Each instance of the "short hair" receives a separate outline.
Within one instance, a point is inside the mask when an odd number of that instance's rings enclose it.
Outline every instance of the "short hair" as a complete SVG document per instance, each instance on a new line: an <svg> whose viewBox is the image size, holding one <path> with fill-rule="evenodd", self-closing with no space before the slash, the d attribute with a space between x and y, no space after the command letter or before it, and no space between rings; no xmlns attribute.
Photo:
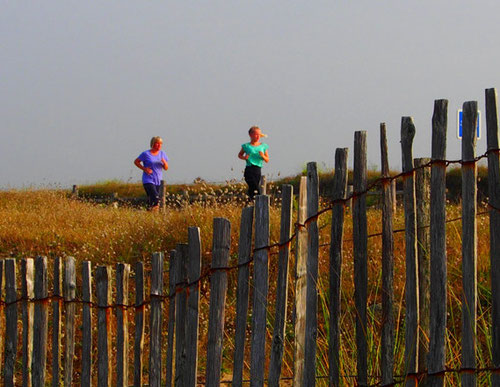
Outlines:
<svg viewBox="0 0 500 387"><path fill-rule="evenodd" d="M261 129L257 126L253 126L249 129L248 133L250 134L254 131L256 130L260 130Z"/></svg>
<svg viewBox="0 0 500 387"><path fill-rule="evenodd" d="M159 141L163 142L162 138L159 136L155 136L151 138L150 142L150 146L153 147L156 142L161 142Z"/></svg>

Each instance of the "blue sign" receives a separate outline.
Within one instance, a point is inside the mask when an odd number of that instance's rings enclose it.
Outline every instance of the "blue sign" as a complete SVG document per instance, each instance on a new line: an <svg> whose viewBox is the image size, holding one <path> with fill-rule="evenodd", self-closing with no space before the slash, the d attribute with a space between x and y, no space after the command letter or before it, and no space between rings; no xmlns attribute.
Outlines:
<svg viewBox="0 0 500 387"><path fill-rule="evenodd" d="M462 139L462 127L463 115L463 111L460 109L457 114L457 137L458 139ZM481 113L478 109L477 123L476 132L477 139L481 139L480 122Z"/></svg>

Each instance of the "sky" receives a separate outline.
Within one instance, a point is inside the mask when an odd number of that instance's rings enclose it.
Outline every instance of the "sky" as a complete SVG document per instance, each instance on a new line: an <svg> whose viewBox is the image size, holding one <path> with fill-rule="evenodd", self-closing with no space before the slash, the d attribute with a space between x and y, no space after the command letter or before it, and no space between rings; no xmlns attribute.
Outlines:
<svg viewBox="0 0 500 387"><path fill-rule="evenodd" d="M456 135L456 113L465 101L477 100L482 114L482 136L477 145L477 154L485 153L484 89L500 86L500 2L496 0L425 0L287 1L151 0L147 1L115 0L93 2L69 0L36 2L22 0L0 1L0 189L36 187L67 187L111 180L140 181L142 172L133 165L134 158L148 148L151 136L162 136L170 167L164 176L167 183L189 183L199 177L211 182L241 180L245 162L236 158L242 143L248 142L248 128L257 124L268 137L270 162L262 168L269 181L301 172L307 162L316 161L323 172L333 168L335 149L347 147L352 166L354 131L367 130L368 167L375 169L380 165L379 134L381 121L387 124L390 169L401 170L400 130L402 116L412 116L417 130L413 148L414 158L431 156L431 119L435 99L449 99L447 159L460 159L461 144Z"/></svg>

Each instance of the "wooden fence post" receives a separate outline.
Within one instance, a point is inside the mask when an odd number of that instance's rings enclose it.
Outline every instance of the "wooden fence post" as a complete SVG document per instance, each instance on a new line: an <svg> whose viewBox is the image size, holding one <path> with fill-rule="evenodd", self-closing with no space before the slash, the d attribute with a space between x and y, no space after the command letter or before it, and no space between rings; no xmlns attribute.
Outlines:
<svg viewBox="0 0 500 387"><path fill-rule="evenodd" d="M186 326L187 298L186 277L188 253L187 252L187 244L178 244L176 248L176 299L175 342L175 386L184 386L185 378L186 342Z"/></svg>
<svg viewBox="0 0 500 387"><path fill-rule="evenodd" d="M160 210L165 211L166 209L166 197L165 182L166 181L162 180L160 182L160 190L159 194L160 198Z"/></svg>
<svg viewBox="0 0 500 387"><path fill-rule="evenodd" d="M432 158L433 164L431 168L431 201L430 205L431 219L430 227L431 239L431 245L430 312L430 337L428 363L429 382L431 386L444 386L445 359L445 341L447 313L447 300L446 285L447 279L446 256L446 187L445 183L446 175L446 165L445 160L446 152L447 111L448 100L435 100L432 122Z"/></svg>
<svg viewBox="0 0 500 387"><path fill-rule="evenodd" d="M142 387L143 363L144 330L145 310L145 290L144 267L144 262L137 262L135 265L135 274L134 278L136 291L135 300L135 321L134 344L134 387Z"/></svg>
<svg viewBox="0 0 500 387"><path fill-rule="evenodd" d="M267 189L266 176L264 175L262 175L259 183L260 193L262 195L266 195L267 193Z"/></svg>
<svg viewBox="0 0 500 387"><path fill-rule="evenodd" d="M414 160L414 165L416 169L416 186L417 220L417 246L419 293L419 310L420 332L419 339L418 372L421 374L427 370L427 357L429 346L429 319L430 297L429 289L430 279L430 234L429 230L430 218L430 167L423 167L431 162L431 158L418 158ZM425 385L425 378L420 381L419 385Z"/></svg>
<svg viewBox="0 0 500 387"><path fill-rule="evenodd" d="M149 387L160 387L161 385L162 368L161 361L161 339L162 323L163 269L164 257L162 252L152 254L151 273L151 291L150 296L151 300L150 319L150 345L149 368Z"/></svg>
<svg viewBox="0 0 500 387"><path fill-rule="evenodd" d="M401 124L402 167L404 175L403 177L404 193L405 225L406 276L405 295L406 312L405 317L405 368L407 376L406 381L406 386L417 386L417 381L415 375L418 371L418 333L419 322L417 249L416 205L415 192L415 173L413 169L413 162L412 145L416 130L413 121L412 117L402 117Z"/></svg>
<svg viewBox="0 0 500 387"><path fill-rule="evenodd" d="M32 382L31 373L31 367L33 348L33 321L34 305L32 301L34 297L34 262L32 258L21 259L21 267L22 309L22 315L23 331L22 338L23 370L22 372L23 376L22 383L23 387L31 386Z"/></svg>
<svg viewBox="0 0 500 387"><path fill-rule="evenodd" d="M72 385L73 367L75 336L75 303L74 303L76 296L76 274L75 259L72 257L67 257L65 261L64 274L64 285L63 289L65 305L65 344L64 367L64 386L69 387Z"/></svg>
<svg viewBox="0 0 500 387"><path fill-rule="evenodd" d="M334 204L332 210L331 240L330 253L330 267L329 271L330 283L330 291L329 295L330 305L330 313L329 322L330 326L329 345L329 378L330 386L339 386L340 380L340 365L339 361L340 333L339 319L341 311L341 279L343 252L342 254L344 227L345 202L347 187L348 173L347 168L348 148L337 148L335 155L335 170L333 188L333 201L341 200Z"/></svg>
<svg viewBox="0 0 500 387"><path fill-rule="evenodd" d="M56 387L60 386L61 370L61 355L60 351L61 345L61 332L62 322L61 324L63 290L62 283L63 274L62 273L62 260L60 257L56 257L54 261L53 288L53 293L54 298L52 301L52 360L52 387Z"/></svg>
<svg viewBox="0 0 500 387"><path fill-rule="evenodd" d="M117 371L117 386L121 386L125 387L129 386L128 381L128 361L129 355L128 332L128 314L127 312L130 270L130 264L118 263L116 266L116 301L117 307L116 312L117 330L116 334L117 356L117 363L116 367Z"/></svg>
<svg viewBox="0 0 500 387"><path fill-rule="evenodd" d="M206 386L211 387L220 385L220 378L222 362L222 350L226 295L227 291L227 272L223 269L227 267L229 258L230 242L230 223L227 219L221 218L215 218L213 224L213 236L212 269L213 270L210 283L210 296L209 319L207 350L206 381ZM257 196L257 203L261 201L260 196Z"/></svg>
<svg viewBox="0 0 500 387"><path fill-rule="evenodd" d="M279 386L280 377L285 343L285 328L287 309L288 283L288 274L289 262L291 229L292 225L292 210L293 186L286 184L282 186L282 202L280 226L280 245L278 263L278 273L276 293L276 302L274 328L269 369L268 386Z"/></svg>
<svg viewBox="0 0 500 387"><path fill-rule="evenodd" d="M380 134L382 177L385 179L382 183L382 291L382 316L381 369L382 376L381 385L390 385L394 383L394 317L393 312L394 292L394 288L393 284L394 280L394 228L393 224L394 212L394 201L395 180L390 180L389 170L387 139L385 122L380 125Z"/></svg>
<svg viewBox="0 0 500 387"><path fill-rule="evenodd" d="M492 364L494 368L500 368L500 235L498 232L500 228L500 175L498 123L497 92L495 88L485 89L486 106L487 142L488 156L488 185L489 195L490 251L491 282L492 304L491 338L492 347ZM500 373L492 372L492 386L500 386Z"/></svg>
<svg viewBox="0 0 500 387"><path fill-rule="evenodd" d="M82 309L82 356L81 387L90 387L92 383L92 318L91 314L92 290L91 261L84 261L82 264L82 300L83 304Z"/></svg>
<svg viewBox="0 0 500 387"><path fill-rule="evenodd" d="M5 321L4 304L5 300L4 296L5 290L5 277L4 279L5 271L5 261L3 258L0 262L0 321L0 372L3 372L3 368L4 364L3 362L5 335Z"/></svg>
<svg viewBox="0 0 500 387"><path fill-rule="evenodd" d="M233 378L232 385L235 387L241 387L242 383L244 360L245 336L247 324L247 320L249 301L249 288L250 262L252 258L252 253L251 249L252 243L252 231L254 207L245 207L242 211L240 227L240 231L238 249L238 276L236 314L235 339Z"/></svg>
<svg viewBox="0 0 500 387"><path fill-rule="evenodd" d="M308 234L307 274L306 307L305 346L304 377L304 386L315 386L316 380L317 317L318 289L317 291L319 237L317 219L313 217L318 213L319 189L319 182L316 162L309 162L307 165L307 214L308 220L306 227Z"/></svg>
<svg viewBox="0 0 500 387"><path fill-rule="evenodd" d="M176 251L172 250L170 253L169 270L169 306L168 319L166 361L166 387L172 387L173 362L175 331L175 322L176 310L175 306L176 276L175 272L177 264L176 261Z"/></svg>
<svg viewBox="0 0 500 387"><path fill-rule="evenodd" d="M367 320L366 316L367 312L367 230L366 199L365 192L367 188L367 168L366 145L366 131L355 131L354 154L354 177L353 220L353 238L355 297L356 317L356 336L357 358L357 381L358 385L363 386L368 384L367 367Z"/></svg>
<svg viewBox="0 0 500 387"><path fill-rule="evenodd" d="M111 311L110 307L111 297L111 286L110 282L112 277L111 268L110 266L98 266L96 272L96 286L98 313L98 380L97 384L101 387L111 386L112 379L111 366L111 339L110 335L111 325Z"/></svg>
<svg viewBox="0 0 500 387"><path fill-rule="evenodd" d="M296 232L295 265L295 298L294 319L295 327L294 331L295 335L294 348L294 378L293 385L296 387L302 386L304 378L305 324L306 316L307 278L307 241L308 237L307 230L304 224L307 218L307 176L302 176L300 180L298 210Z"/></svg>
<svg viewBox="0 0 500 387"><path fill-rule="evenodd" d="M46 363L47 353L48 325L48 308L47 304L48 292L47 257L38 256L35 260L35 283L34 288L35 298L33 344L32 377L33 387L41 387L45 386ZM6 295L9 296L8 290L12 289L8 281L7 275L10 274L10 268L8 264L10 260L6 260ZM7 340L10 334L7 330ZM10 384L4 383L7 387Z"/></svg>
<svg viewBox="0 0 500 387"><path fill-rule="evenodd" d="M462 197L462 274L463 292L462 315L462 368L476 370L476 343L477 289L477 183L477 166L475 160L476 132L478 116L478 107L476 101L463 103L463 125L462 148ZM462 386L476 386L476 373L461 373Z"/></svg>
<svg viewBox="0 0 500 387"><path fill-rule="evenodd" d="M199 281L201 273L201 244L200 229L197 227L188 227L188 251L187 274L187 280L190 285L188 288L189 293L187 303L186 330L186 381L185 386L195 387L197 383L198 339L199 325L199 300L200 296L199 287L200 283L194 281Z"/></svg>

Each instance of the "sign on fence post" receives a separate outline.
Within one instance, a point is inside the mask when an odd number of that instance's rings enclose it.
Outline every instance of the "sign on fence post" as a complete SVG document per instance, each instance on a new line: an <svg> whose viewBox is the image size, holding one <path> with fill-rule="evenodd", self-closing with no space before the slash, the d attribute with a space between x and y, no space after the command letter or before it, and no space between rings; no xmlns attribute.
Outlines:
<svg viewBox="0 0 500 387"><path fill-rule="evenodd" d="M463 111L464 110L460 109L457 112L457 137L458 139L462 139L463 133ZM481 113L478 109L477 114L476 135L477 139L481 139L481 130L480 123Z"/></svg>

